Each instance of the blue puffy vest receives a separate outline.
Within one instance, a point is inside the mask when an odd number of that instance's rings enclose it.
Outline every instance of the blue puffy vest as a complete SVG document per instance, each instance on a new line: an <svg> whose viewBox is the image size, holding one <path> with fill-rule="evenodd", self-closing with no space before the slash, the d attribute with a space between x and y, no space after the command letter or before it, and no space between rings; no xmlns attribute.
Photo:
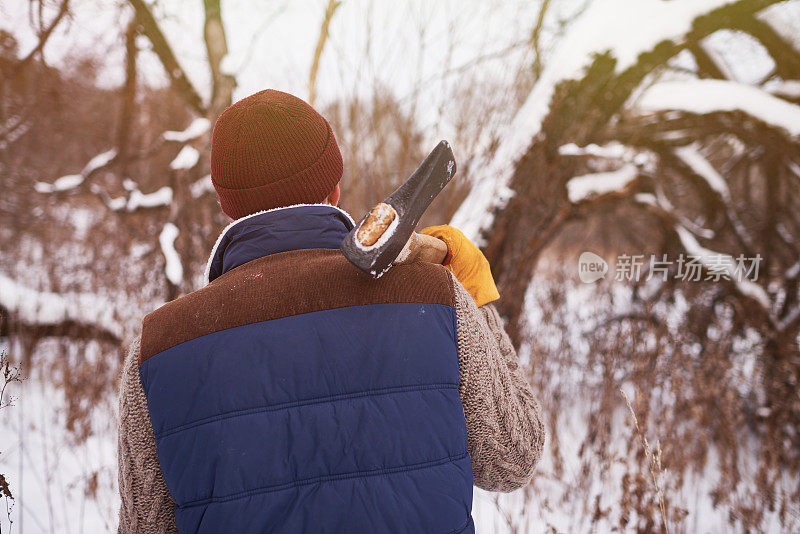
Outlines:
<svg viewBox="0 0 800 534"><path fill-rule="evenodd" d="M471 515L472 479L465 421L459 394L458 354L453 286L443 266L421 263L395 267L377 282L350 265L337 249L343 237L354 226L348 215L331 206L313 205L272 210L237 221L222 234L209 263L209 285L174 301L144 318L140 375L147 400L163 476L176 505L178 531L190 533L457 533L474 531Z"/></svg>

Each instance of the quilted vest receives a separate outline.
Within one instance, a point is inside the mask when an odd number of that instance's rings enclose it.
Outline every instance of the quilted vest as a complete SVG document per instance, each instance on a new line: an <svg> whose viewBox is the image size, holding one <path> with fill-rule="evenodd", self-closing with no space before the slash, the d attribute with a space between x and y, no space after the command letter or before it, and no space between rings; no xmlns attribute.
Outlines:
<svg viewBox="0 0 800 534"><path fill-rule="evenodd" d="M463 408L460 400L454 290L444 267L421 263L394 267L376 282L350 264L337 248L354 223L347 214L331 206L313 205L277 209L238 220L223 232L208 264L209 285L165 305L144 318L139 371L156 439L158 457L166 484L176 504L175 517L180 533L447 533L475 532L471 517L472 473Z"/></svg>

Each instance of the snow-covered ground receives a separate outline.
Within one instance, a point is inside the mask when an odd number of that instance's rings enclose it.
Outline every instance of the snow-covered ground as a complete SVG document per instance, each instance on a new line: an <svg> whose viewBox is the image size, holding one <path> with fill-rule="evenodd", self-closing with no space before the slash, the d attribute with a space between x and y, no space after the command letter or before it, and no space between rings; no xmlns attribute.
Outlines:
<svg viewBox="0 0 800 534"><path fill-rule="evenodd" d="M531 331L537 336L539 347L548 346L554 351L565 344L573 348L574 361L553 360L553 369L539 369L550 375L553 391L572 392L569 399L561 399L556 428L548 428L548 442L532 487L506 495L475 490L474 515L478 533L489 534L564 532L609 532L621 524L624 477L639 471L636 454L641 443L621 394L613 415L612 437L603 456L595 456L591 447L585 447L593 407L597 401L589 386L602 383L602 370L588 365L587 332L591 332L599 309L618 313L630 308L630 292L622 285L601 296L596 285L570 285L561 314L568 319L568 327L546 323L539 306L548 299L548 284L540 283L529 292L528 307ZM20 385L12 385L10 393L18 398L14 406L0 410L0 472L6 474L17 499L13 510L14 532L37 533L41 532L90 533L115 531L118 501L116 494L116 440L114 424L116 401L112 392L94 407L91 419L93 432L87 441L76 445L71 434L65 430L66 401L62 391L51 384L52 376L37 370ZM665 469L658 476L672 504L689 512L677 531L711 533L730 532L728 506L715 506L711 495L721 473L712 449L708 463L700 473L686 473L682 483L675 484L677 474ZM742 479L753 480L758 468L754 445L750 451L742 451L740 462ZM763 524L764 532L782 532L775 512ZM671 436L646 435L652 448L670 440ZM623 382L623 389L630 398L636 398L635 385ZM45 347L39 356L56 358L59 351ZM668 313L679 317L686 311L679 302ZM789 479L774 488L777 494L792 487ZM522 362L530 362L530 347L522 347ZM8 518L0 515L1 532L8 532ZM635 514L626 518L630 525L636 524ZM554 439L558 446L555 456Z"/></svg>
<svg viewBox="0 0 800 534"><path fill-rule="evenodd" d="M115 411L113 399L109 398L93 406L91 420L93 432L84 442L75 445L75 438L67 429L67 405L63 390L54 386L49 378L45 378L40 370L36 370L21 383L9 386L7 393L14 397L14 404L0 410L0 472L6 476L15 499L11 513L13 525L9 526L8 514L0 513L0 533L89 533L116 532L118 503L116 488L116 462ZM58 351L52 350L52 358L60 357ZM6 509L3 502L0 511Z"/></svg>

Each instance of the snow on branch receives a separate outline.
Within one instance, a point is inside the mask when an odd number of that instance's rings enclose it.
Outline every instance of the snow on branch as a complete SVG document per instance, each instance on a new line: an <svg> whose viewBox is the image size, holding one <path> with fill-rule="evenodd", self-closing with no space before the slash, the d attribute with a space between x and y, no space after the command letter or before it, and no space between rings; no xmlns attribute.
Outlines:
<svg viewBox="0 0 800 534"><path fill-rule="evenodd" d="M704 180L712 190L716 191L725 202L730 202L730 192L727 182L706 159L699 151L696 144L675 148L674 153L679 159L689 166L692 171Z"/></svg>
<svg viewBox="0 0 800 534"><path fill-rule="evenodd" d="M732 256L712 251L701 246L692 233L684 227L679 225L674 228L680 240L687 253L698 258L701 263L708 268L724 272L736 286L740 292L758 302L767 313L771 313L771 300L763 287L750 280L736 275L736 261Z"/></svg>
<svg viewBox="0 0 800 534"><path fill-rule="evenodd" d="M220 61L219 69L222 74L228 76L236 77L240 71L244 62L241 57L228 52Z"/></svg>
<svg viewBox="0 0 800 534"><path fill-rule="evenodd" d="M538 133L541 123L547 114L556 85L564 80L579 79L596 54L609 53L617 60L616 71L621 72L635 64L640 54L652 49L659 42L676 39L688 33L697 17L732 2L732 0L674 0L667 2L660 0L595 0L587 8L580 18L571 26L553 58L548 63L535 87L520 111L532 134Z"/></svg>
<svg viewBox="0 0 800 534"><path fill-rule="evenodd" d="M90 160L79 174L62 176L52 183L42 182L35 182L34 189L40 193L51 193L70 190L75 188L82 184L87 178L99 170L109 165L117 157L117 149L112 149L97 155Z"/></svg>
<svg viewBox="0 0 800 534"><path fill-rule="evenodd" d="M194 182L189 186L190 192L193 198L197 199L207 193L213 192L214 189L210 174L208 174Z"/></svg>
<svg viewBox="0 0 800 534"><path fill-rule="evenodd" d="M688 229L693 234L708 239L713 239L716 235L713 230L704 228L695 223L688 218L676 212L674 207L661 191L656 194L650 193L636 193L633 198L634 202L654 208L660 213L672 224L672 221L678 221L680 225Z"/></svg>
<svg viewBox="0 0 800 534"><path fill-rule="evenodd" d="M30 327L45 329L66 325L73 325L77 328L84 327L94 328L102 337L110 337L118 340L122 339L124 332L123 324L115 318L115 307L112 301L95 294L85 293L67 293L61 294L40 291L27 287L0 273L0 307L4 308L16 320ZM65 331L59 335L68 335Z"/></svg>
<svg viewBox="0 0 800 534"><path fill-rule="evenodd" d="M700 53L704 53L713 66L724 79L735 80L736 76L723 56L715 47L710 44L708 40L703 40L697 45Z"/></svg>
<svg viewBox="0 0 800 534"><path fill-rule="evenodd" d="M557 85L564 81L581 77L596 55L608 52L617 59L617 70L621 71L635 64L640 54L654 48L659 42L678 39L688 33L697 17L730 3L734 0L674 0L667 2L660 0L596 0L591 2L579 18L571 24L564 38L559 42L554 55L550 58L530 94L512 121L501 135L501 142L491 159L476 177L475 186L453 217L452 224L459 227L468 237L480 243L480 231L492 223L494 209L503 205L513 193L508 187L516 164L539 133L550 108Z"/></svg>
<svg viewBox="0 0 800 534"><path fill-rule="evenodd" d="M654 153L638 148L634 148L615 141L603 145L591 144L581 147L574 143L569 143L559 147L559 154L563 156L588 156L621 161L621 162L635 165L641 168L647 172L654 173L657 168L657 161Z"/></svg>
<svg viewBox="0 0 800 534"><path fill-rule="evenodd" d="M181 170L190 169L196 165L199 160L200 154L196 149L190 146L184 146L178 154L170 164L170 168L174 170Z"/></svg>
<svg viewBox="0 0 800 534"><path fill-rule="evenodd" d="M200 117L195 119L184 131L167 131L162 134L163 139L167 141L185 143L201 136L209 130L211 123L209 119L202 117Z"/></svg>
<svg viewBox="0 0 800 534"><path fill-rule="evenodd" d="M40 193L50 193L69 190L76 188L84 181L84 176L80 174L74 175L66 175L59 178L52 183L42 182L37 181L34 185L35 190Z"/></svg>
<svg viewBox="0 0 800 534"><path fill-rule="evenodd" d="M770 79L762 85L762 88L769 93L791 99L800 99L800 81L794 80Z"/></svg>
<svg viewBox="0 0 800 534"><path fill-rule="evenodd" d="M645 91L638 103L638 107L644 111L658 112L663 111L681 111L699 114L719 112L742 111L770 125L781 128L793 135L800 135L800 107L777 97L757 87L730 81L706 79L704 80L685 80L657 83Z"/></svg>
<svg viewBox="0 0 800 534"><path fill-rule="evenodd" d="M165 260L165 274L170 283L176 286L180 285L183 279L183 266L179 255L176 250L174 245L179 233L178 227L170 222L165 224L159 236L159 241Z"/></svg>
<svg viewBox="0 0 800 534"><path fill-rule="evenodd" d="M569 199L573 204L592 196L621 190L637 177L639 173L638 168L631 164L627 164L618 170L609 172L595 173L574 177L569 180L566 185Z"/></svg>
<svg viewBox="0 0 800 534"><path fill-rule="evenodd" d="M788 161L788 166L789 168L797 178L800 178L800 165L792 161Z"/></svg>
<svg viewBox="0 0 800 534"><path fill-rule="evenodd" d="M134 211L140 208L150 208L168 206L172 203L173 195L173 191L171 187L165 186L154 192L147 194L143 193L137 189L131 192L126 204L125 209L130 212Z"/></svg>
<svg viewBox="0 0 800 534"><path fill-rule="evenodd" d="M111 198L98 186L92 187L92 192L99 195L103 200L107 207L113 211L123 211L132 212L144 208L153 208L169 206L172 202L173 198L173 189L168 186L164 186L152 193L142 193L134 183L126 188L130 191L128 196Z"/></svg>
<svg viewBox="0 0 800 534"><path fill-rule="evenodd" d="M674 149L674 154L684 163L714 191L718 194L728 219L740 241L753 250L753 241L752 237L734 209L728 184L724 177L716 170L700 152L697 143Z"/></svg>

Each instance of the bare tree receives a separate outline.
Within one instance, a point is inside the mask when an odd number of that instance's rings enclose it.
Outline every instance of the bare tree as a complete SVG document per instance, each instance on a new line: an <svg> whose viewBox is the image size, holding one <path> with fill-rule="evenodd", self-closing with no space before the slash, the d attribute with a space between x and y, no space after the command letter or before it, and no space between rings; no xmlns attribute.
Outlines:
<svg viewBox="0 0 800 534"><path fill-rule="evenodd" d="M526 334L526 300L539 259L566 251L570 262L578 247L594 243L586 235L604 237L607 252L626 252L624 247L698 259L702 282L690 287L675 282L676 266L657 290L634 287L634 308L586 336L598 353L590 361L610 367L608 381L628 355L641 354L644 330L664 342L671 349L653 352L642 364L641 383L657 389L673 387L680 419L661 423L686 440L680 446L693 447L705 430L720 448L725 468L718 499L732 502L740 476L736 461L751 432L759 439L758 494L771 496L758 509L769 509L779 477L800 468L798 436L792 430L800 420L800 407L794 387L800 377L798 341L800 334L799 276L800 206L796 185L800 172L797 95L782 88L800 80L800 51L774 28L765 9L780 3L772 0L742 0L696 15L685 33L654 43L625 65L614 53L598 49L582 69L561 78L560 66L546 62L528 103L523 106L506 143L517 142L521 151L498 149L501 158L520 155L495 193L500 198L480 234L503 297L499 303L516 346L537 341ZM724 29L737 29L758 41L776 64L772 73L752 86L730 79L727 66L709 47L707 37ZM733 340L742 339L758 331L758 342L747 354L758 362L752 386L736 385L732 361L740 356ZM763 258L758 278L744 282L713 264L711 258L722 258L730 268L737 258ZM675 335L656 311L660 305L672 308L678 295L689 300L691 310ZM476 188L455 221L468 221L476 198L488 190ZM747 428L737 427L731 417L708 418L709 413L728 413L727 402ZM736 518L749 528L759 528L755 512ZM698 347L700 361L695 362L681 353L687 346ZM682 466L679 446L670 451L666 460ZM531 123L536 124L527 140L515 141ZM675 430L695 419L694 434ZM604 335L618 344L602 349ZM669 371L659 383L657 365ZM591 435L585 445L597 445L598 435ZM670 381L686 380L682 391ZM686 71L687 56L697 66ZM674 95L686 87L685 101ZM697 373L685 379L682 368ZM767 115L765 109L782 111ZM534 120L541 108L541 121Z"/></svg>

